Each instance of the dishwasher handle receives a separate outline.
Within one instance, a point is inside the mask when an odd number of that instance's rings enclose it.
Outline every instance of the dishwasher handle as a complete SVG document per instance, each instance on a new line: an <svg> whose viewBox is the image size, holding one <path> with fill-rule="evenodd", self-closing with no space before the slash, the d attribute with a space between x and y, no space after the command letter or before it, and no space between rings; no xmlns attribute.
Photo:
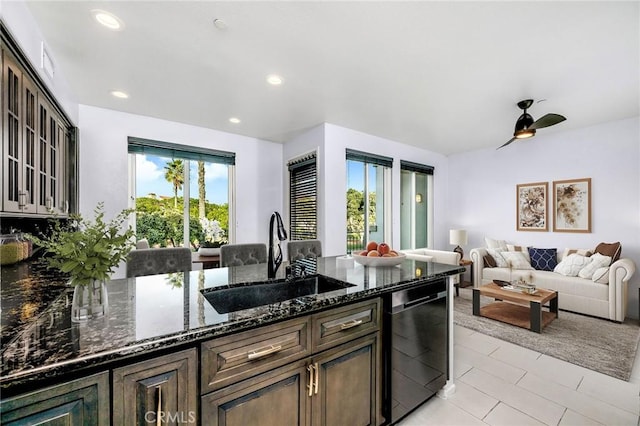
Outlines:
<svg viewBox="0 0 640 426"><path fill-rule="evenodd" d="M446 297L447 293L445 290L444 292L442 292L431 294L427 296L414 300L408 302L403 305L403 309L408 309L414 306L424 303L441 299L445 297Z"/></svg>

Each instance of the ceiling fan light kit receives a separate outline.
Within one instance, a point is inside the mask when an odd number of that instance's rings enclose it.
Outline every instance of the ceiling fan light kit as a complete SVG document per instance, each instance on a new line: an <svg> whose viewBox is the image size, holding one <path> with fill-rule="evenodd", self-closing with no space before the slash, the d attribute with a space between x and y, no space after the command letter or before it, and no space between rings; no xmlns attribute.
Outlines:
<svg viewBox="0 0 640 426"><path fill-rule="evenodd" d="M517 106L524 111L517 120L514 131L513 138L508 141L496 149L499 149L509 144L518 139L524 139L532 137L536 135L536 129L552 126L566 120L565 116L553 113L546 114L539 119L535 121L531 115L527 113L527 109L533 104L533 99L528 99L517 102Z"/></svg>

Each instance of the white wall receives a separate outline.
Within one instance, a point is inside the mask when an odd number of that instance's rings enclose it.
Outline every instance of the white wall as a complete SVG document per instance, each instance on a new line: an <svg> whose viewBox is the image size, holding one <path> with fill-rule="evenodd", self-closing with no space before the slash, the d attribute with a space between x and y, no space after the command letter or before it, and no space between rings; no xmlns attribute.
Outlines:
<svg viewBox="0 0 640 426"><path fill-rule="evenodd" d="M76 126L78 122L78 106L66 81L59 68L55 68L53 80L41 69L41 46L44 39L36 23L28 9L24 1L0 1L0 16L10 32L36 71L60 104L62 108ZM56 53L44 43L55 67L56 63Z"/></svg>
<svg viewBox="0 0 640 426"><path fill-rule="evenodd" d="M622 256L630 258L640 267L640 126L640 119L636 117L577 130L545 134L543 129L532 139L518 141L500 150L488 149L449 156L449 191L451 195L447 211L460 227L468 230L469 242L465 249L466 254L473 247L484 246L484 236L530 246L557 248L594 248L600 242L622 242ZM592 178L592 233L570 233L552 232L553 217L551 215L549 232L516 232L516 184L549 181L549 192L551 196L553 180ZM638 318L638 288L640 281L640 268L630 282L628 315ZM551 214L552 204L550 197L549 211Z"/></svg>
<svg viewBox="0 0 640 426"><path fill-rule="evenodd" d="M271 213L282 208L282 145L257 139L231 134L219 131L84 105L79 106L80 125L79 161L80 165L79 184L81 214L91 214L98 201L105 201L105 211L108 218L128 206L128 164L127 142L129 136L234 152L236 153L236 243L268 242L268 224Z"/></svg>

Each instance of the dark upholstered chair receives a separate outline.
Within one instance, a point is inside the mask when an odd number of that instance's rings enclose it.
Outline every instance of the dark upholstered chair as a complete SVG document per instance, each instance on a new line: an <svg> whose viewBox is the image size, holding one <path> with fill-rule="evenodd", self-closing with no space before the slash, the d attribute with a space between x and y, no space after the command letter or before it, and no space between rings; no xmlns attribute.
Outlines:
<svg viewBox="0 0 640 426"><path fill-rule="evenodd" d="M256 243L251 243L249 244L231 244L223 245L220 250L220 263L221 267L232 266L238 266L252 264L267 263L267 251L266 244Z"/></svg>
<svg viewBox="0 0 640 426"><path fill-rule="evenodd" d="M289 241L287 246L288 258L290 263L297 260L315 258L322 256L322 245L320 240L298 240L294 241Z"/></svg>
<svg viewBox="0 0 640 426"><path fill-rule="evenodd" d="M175 248L162 248L134 249L129 254L127 262L127 277L133 277L158 274L186 271L191 270L191 250L186 247L179 247Z"/></svg>

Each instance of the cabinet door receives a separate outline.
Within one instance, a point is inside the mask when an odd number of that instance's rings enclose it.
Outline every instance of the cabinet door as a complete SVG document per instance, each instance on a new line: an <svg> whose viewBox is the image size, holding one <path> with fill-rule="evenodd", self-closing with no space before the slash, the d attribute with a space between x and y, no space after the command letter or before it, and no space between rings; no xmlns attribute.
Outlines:
<svg viewBox="0 0 640 426"><path fill-rule="evenodd" d="M292 364L210 393L201 398L201 424L212 426L248 426L252 425L269 426L303 426L308 424L307 404L310 398L306 393L309 380L308 371L302 360Z"/></svg>
<svg viewBox="0 0 640 426"><path fill-rule="evenodd" d="M2 166L3 172L3 211L21 212L20 200L22 181L22 135L23 119L22 100L22 73L19 67L3 51L2 112L3 131L2 135L3 145L3 162Z"/></svg>
<svg viewBox="0 0 640 426"><path fill-rule="evenodd" d="M22 168L21 193L22 198L21 207L21 211L25 213L36 213L36 201L38 197L38 187L36 183L37 172L38 166L37 162L39 157L37 138L37 93L34 85L27 78L23 78L23 114L24 124L22 128L22 160L21 164Z"/></svg>
<svg viewBox="0 0 640 426"><path fill-rule="evenodd" d="M51 114L49 121L51 134L49 144L49 153L48 157L49 163L48 167L49 171L48 176L48 203L50 211L57 215L65 215L68 211L68 205L66 198L65 184L66 180L65 155L66 151L66 138L65 136L66 130L64 125L57 115Z"/></svg>
<svg viewBox="0 0 640 426"><path fill-rule="evenodd" d="M4 425L23 425L27 424L50 425L89 425L108 426L110 422L109 411L109 385L108 372L100 374L44 389L28 394L5 400L0 403L0 423Z"/></svg>
<svg viewBox="0 0 640 426"><path fill-rule="evenodd" d="M197 358L196 349L190 349L113 370L113 425L121 425L174 424L197 423Z"/></svg>
<svg viewBox="0 0 640 426"><path fill-rule="evenodd" d="M42 96L38 96L38 136L37 145L38 155L36 184L38 188L38 196L36 199L36 212L42 214L47 214L51 212L52 205L49 195L49 180L50 176L49 157L49 148L51 137L50 119L51 109L48 102Z"/></svg>
<svg viewBox="0 0 640 426"><path fill-rule="evenodd" d="M380 423L381 385L381 379L380 375L381 367L379 341L379 334L375 333L370 335L322 353L318 358L311 361L314 371L312 407L311 405L312 424L329 426L342 424L351 426L376 425Z"/></svg>

